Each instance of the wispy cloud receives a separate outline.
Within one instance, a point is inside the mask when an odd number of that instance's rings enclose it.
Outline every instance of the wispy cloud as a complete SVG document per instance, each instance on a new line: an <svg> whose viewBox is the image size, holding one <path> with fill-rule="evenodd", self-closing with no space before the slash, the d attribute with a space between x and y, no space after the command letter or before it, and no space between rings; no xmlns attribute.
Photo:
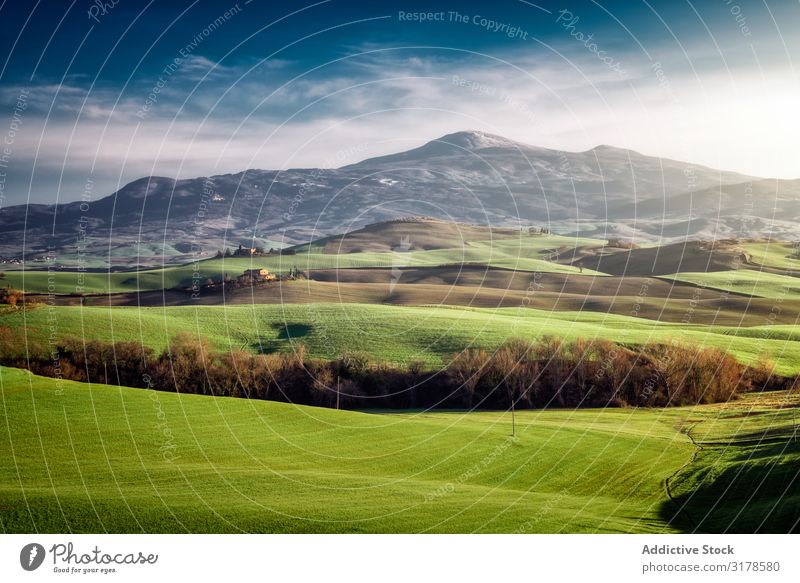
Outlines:
<svg viewBox="0 0 800 583"><path fill-rule="evenodd" d="M30 87L30 100L16 160L18 193L32 174L93 173L99 189L110 191L121 182L150 174L186 177L238 171L251 167L274 168L319 166L336 159L335 153L357 145L360 157L380 155L414 146L448 132L476 128L534 144L577 151L605 143L759 175L789 177L799 174L794 146L800 123L794 111L800 96L797 79L786 75L786 67L739 66L735 72L708 68L699 49L696 62L686 63L674 51L655 63L634 51L620 55L628 74L623 78L579 44L564 42L560 49L523 46L492 56L456 50L382 49L376 45L362 47L355 55L303 73L292 61L223 63L195 54L159 89L158 100L144 119L136 115L156 81L141 78L121 92L115 87L82 85L78 78L65 85L43 83ZM77 183L64 182L62 192L42 191L41 198L74 198ZM2 101L11 102L19 86L2 88ZM38 156L34 173L32 152Z"/></svg>

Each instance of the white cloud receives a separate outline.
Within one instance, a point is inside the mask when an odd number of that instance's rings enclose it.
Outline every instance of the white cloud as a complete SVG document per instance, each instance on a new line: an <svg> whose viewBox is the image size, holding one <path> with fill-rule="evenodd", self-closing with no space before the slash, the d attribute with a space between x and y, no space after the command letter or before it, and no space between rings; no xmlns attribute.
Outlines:
<svg viewBox="0 0 800 583"><path fill-rule="evenodd" d="M285 67L260 67L243 77L244 67L220 67L213 80L196 87L197 74L215 65L203 57L192 58L186 78L171 78L152 113L143 121L134 115L146 95L146 87L128 91L112 112L117 93L103 87L88 94L78 86L61 86L53 117L44 125L43 112L48 109L57 86L43 85L31 89L31 106L18 139L18 163L25 167L21 152L39 152L37 167L47 172L94 168L99 185L108 187L149 174L186 177L239 171L249 167L276 168L323 165L333 160L351 164L336 154L348 150L363 158L413 147L440 135L464 129L480 129L532 144L578 151L604 143L756 175L782 177L800 177L795 138L800 134L800 118L795 112L800 96L797 80L781 68L704 72L699 80L684 63L664 63L662 78L641 59L625 61L630 79L623 79L586 52L573 47L569 59L517 51L506 62L462 53L444 52L423 56L405 51L384 51L354 58L308 75L269 97L286 77ZM77 196L72 185L60 194L62 199ZM179 108L192 88L196 92L179 113ZM14 88L7 89L2 96L9 100Z"/></svg>

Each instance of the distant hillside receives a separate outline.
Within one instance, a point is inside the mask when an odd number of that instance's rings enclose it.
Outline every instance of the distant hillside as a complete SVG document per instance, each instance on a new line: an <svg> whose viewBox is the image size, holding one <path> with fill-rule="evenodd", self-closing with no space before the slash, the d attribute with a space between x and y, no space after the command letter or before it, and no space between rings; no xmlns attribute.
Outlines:
<svg viewBox="0 0 800 583"><path fill-rule="evenodd" d="M180 180L163 177L147 177L135 180L110 196L83 204L11 206L0 210L0 256L33 258L52 250L60 264L91 260L106 264L127 265L185 261L212 254L222 247L243 244L268 247L302 243L404 216L416 215L495 228L537 225L565 234L665 242L687 239L769 236L792 238L800 211L800 181L765 180L603 145L584 152L565 152L527 145L481 132L459 132L433 140L418 148L333 169L248 170L240 173ZM418 246L437 244L432 240L417 236Z"/></svg>
<svg viewBox="0 0 800 583"><path fill-rule="evenodd" d="M520 229L502 228L491 228L424 217L411 217L398 220L381 222L344 234L323 238L313 242L311 246L325 253L338 254L360 252L395 252L461 248L473 241L485 241L494 238L511 238L520 236Z"/></svg>
<svg viewBox="0 0 800 583"><path fill-rule="evenodd" d="M663 246L628 250L620 250L610 253L603 249L596 253L580 259L574 264L587 268L618 276L634 276L665 275L681 272L711 272L733 270L746 265L750 259L737 243L729 241L708 242L704 241L688 241Z"/></svg>

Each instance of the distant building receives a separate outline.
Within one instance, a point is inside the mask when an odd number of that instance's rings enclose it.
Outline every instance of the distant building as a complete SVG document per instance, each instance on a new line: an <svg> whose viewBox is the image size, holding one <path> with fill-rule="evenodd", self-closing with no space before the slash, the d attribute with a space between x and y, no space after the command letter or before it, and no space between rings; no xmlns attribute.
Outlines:
<svg viewBox="0 0 800 583"><path fill-rule="evenodd" d="M272 281L276 279L275 275L271 273L265 268L246 269L237 279L238 284L246 285L261 282Z"/></svg>
<svg viewBox="0 0 800 583"><path fill-rule="evenodd" d="M265 278L269 275L269 271L265 268L258 268L254 269L250 269L246 270L243 275L256 279L257 278Z"/></svg>
<svg viewBox="0 0 800 583"><path fill-rule="evenodd" d="M240 244L237 250L236 249L233 253L234 256L252 256L257 253L257 249L252 247L244 247Z"/></svg>

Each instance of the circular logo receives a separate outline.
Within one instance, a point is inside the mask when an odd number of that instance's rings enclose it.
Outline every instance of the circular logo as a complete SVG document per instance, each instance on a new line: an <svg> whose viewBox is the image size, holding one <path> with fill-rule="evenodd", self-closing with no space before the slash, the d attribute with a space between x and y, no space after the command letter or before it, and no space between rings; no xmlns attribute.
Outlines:
<svg viewBox="0 0 800 583"><path fill-rule="evenodd" d="M37 543L30 543L23 547L20 553L20 563L23 569L27 571L34 571L42 564L45 558L45 550L43 546Z"/></svg>

